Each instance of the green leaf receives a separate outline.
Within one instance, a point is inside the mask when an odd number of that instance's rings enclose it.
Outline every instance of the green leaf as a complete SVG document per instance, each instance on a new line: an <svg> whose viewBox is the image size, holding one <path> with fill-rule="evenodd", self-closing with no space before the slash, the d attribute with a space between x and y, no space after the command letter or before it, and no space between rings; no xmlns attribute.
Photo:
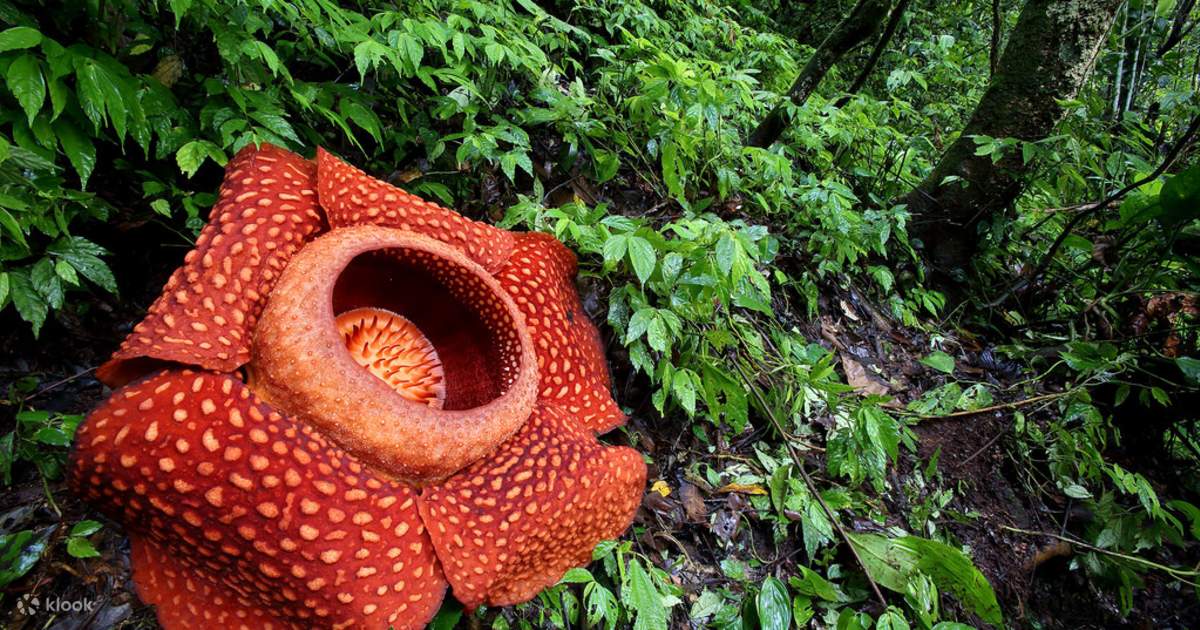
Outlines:
<svg viewBox="0 0 1200 630"><path fill-rule="evenodd" d="M760 627L764 630L788 630L791 625L792 614L790 598L786 586L777 578L770 576L765 579L756 599L757 610L760 622Z"/></svg>
<svg viewBox="0 0 1200 630"><path fill-rule="evenodd" d="M9 272L11 297L13 304L21 318L31 324L35 337L37 337L48 313L48 306L31 282L27 273L18 270Z"/></svg>
<svg viewBox="0 0 1200 630"><path fill-rule="evenodd" d="M615 264L625 257L627 251L628 235L614 235L605 240L602 250L603 259L606 265Z"/></svg>
<svg viewBox="0 0 1200 630"><path fill-rule="evenodd" d="M83 520L74 525L68 535L75 536L89 536L100 530L103 526L103 524L94 520Z"/></svg>
<svg viewBox="0 0 1200 630"><path fill-rule="evenodd" d="M667 611L660 595L654 587L649 575L636 559L630 559L629 564L627 603L636 613L634 630L667 630Z"/></svg>
<svg viewBox="0 0 1200 630"><path fill-rule="evenodd" d="M33 286L51 308L58 309L63 305L64 295L62 283L54 269L54 265L50 258L43 257L32 266L30 273L30 279Z"/></svg>
<svg viewBox="0 0 1200 630"><path fill-rule="evenodd" d="M653 247L646 239L636 236L630 236L628 240L628 251L630 262L640 282L644 285L649 279L653 273L657 262L656 255Z"/></svg>
<svg viewBox="0 0 1200 630"><path fill-rule="evenodd" d="M715 249L716 260L719 271L724 275L730 275L737 252L737 244L735 239L731 233L725 231L718 240Z"/></svg>
<svg viewBox="0 0 1200 630"><path fill-rule="evenodd" d="M43 38L42 34L37 30L33 28L22 26L16 26L0 32L0 53L14 50L31 48L40 44Z"/></svg>
<svg viewBox="0 0 1200 630"><path fill-rule="evenodd" d="M58 256L67 262L86 278L111 293L117 293L117 284L111 270L105 262L98 257L107 253L104 249L81 237L72 236L60 239L47 248L47 252L53 255Z"/></svg>
<svg viewBox="0 0 1200 630"><path fill-rule="evenodd" d="M955 367L955 363L954 358L942 351L936 351L918 361L929 367L946 374L953 374Z"/></svg>
<svg viewBox="0 0 1200 630"><path fill-rule="evenodd" d="M559 581L563 583L573 584L595 582L594 577L586 568L577 567L568 570Z"/></svg>
<svg viewBox="0 0 1200 630"><path fill-rule="evenodd" d="M662 145L661 152L663 179L667 186L669 193L677 199L683 200L683 185L681 179L677 153L677 148L674 142L667 142Z"/></svg>
<svg viewBox="0 0 1200 630"><path fill-rule="evenodd" d="M42 427L32 435L32 440L38 443L52 446L67 447L71 445L71 436L66 435L59 427Z"/></svg>
<svg viewBox="0 0 1200 630"><path fill-rule="evenodd" d="M0 535L0 588L5 587L23 576L37 564L45 550L50 536L57 527L51 526L37 532L29 530L24 530L9 534Z"/></svg>
<svg viewBox="0 0 1200 630"><path fill-rule="evenodd" d="M452 630L458 627L464 611L463 606L456 600L452 598L446 598L441 608L435 616L429 623L426 630Z"/></svg>
<svg viewBox="0 0 1200 630"><path fill-rule="evenodd" d="M221 163L214 155L214 153L223 156L221 149L211 142L203 140L194 140L182 146L176 153L176 162L183 173L190 178L195 174L206 158L213 157L214 161Z"/></svg>
<svg viewBox="0 0 1200 630"><path fill-rule="evenodd" d="M1200 385L1200 359L1189 357L1177 357L1175 361L1177 366L1183 374L1186 380L1193 385Z"/></svg>
<svg viewBox="0 0 1200 630"><path fill-rule="evenodd" d="M597 150L594 156L594 162L596 173L597 183L604 183L612 179L617 173L620 163L618 155L612 151Z"/></svg>
<svg viewBox="0 0 1200 630"><path fill-rule="evenodd" d="M913 536L890 539L874 534L852 533L848 535L857 550L866 570L879 585L901 594L905 593L910 578L919 572L929 576L941 590L951 592L985 621L996 626L1003 626L1003 617L992 587L967 556L957 549L943 543Z"/></svg>
<svg viewBox="0 0 1200 630"><path fill-rule="evenodd" d="M88 539L83 537L69 537L67 543L67 550L69 555L76 558L84 558L99 557L99 553Z"/></svg>
<svg viewBox="0 0 1200 630"><path fill-rule="evenodd" d="M4 228L16 243L18 243L24 250L28 250L28 246L21 225L13 215L0 206L0 227Z"/></svg>
<svg viewBox="0 0 1200 630"><path fill-rule="evenodd" d="M28 123L32 124L35 117L45 101L46 93L46 85L38 60L30 54L23 54L9 65L6 77L8 87L22 108L26 115Z"/></svg>
<svg viewBox="0 0 1200 630"><path fill-rule="evenodd" d="M80 189L86 189L88 181L96 163L96 150L90 137L82 132L71 122L65 118L55 121L54 126L55 131L63 150L80 178Z"/></svg>
<svg viewBox="0 0 1200 630"><path fill-rule="evenodd" d="M1163 211L1162 218L1168 222L1180 222L1196 218L1200 213L1200 164L1197 164L1171 177L1163 184L1159 198Z"/></svg>

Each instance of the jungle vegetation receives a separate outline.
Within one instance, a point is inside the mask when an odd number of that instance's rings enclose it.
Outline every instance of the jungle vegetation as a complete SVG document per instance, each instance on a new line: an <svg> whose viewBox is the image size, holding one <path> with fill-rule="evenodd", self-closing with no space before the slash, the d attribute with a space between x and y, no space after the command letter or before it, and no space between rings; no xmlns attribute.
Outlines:
<svg viewBox="0 0 1200 630"><path fill-rule="evenodd" d="M153 617L130 592L124 537L65 491L62 469L75 427L104 394L90 372L111 353L184 255L205 221L226 161L248 143L268 142L309 155L321 145L414 193L506 228L552 232L579 255L584 303L606 338L616 397L632 421L613 437L644 452L652 480L634 527L532 602L510 609L444 609L434 625L498 628L741 628L1186 627L1200 625L1200 105L1200 8L1195 0L499 0L293 0L96 0L53 3L0 0L0 397L0 611L14 627L46 627L55 619L101 627L153 627ZM13 603L27 593L67 593L101 603L92 613L23 615Z"/></svg>

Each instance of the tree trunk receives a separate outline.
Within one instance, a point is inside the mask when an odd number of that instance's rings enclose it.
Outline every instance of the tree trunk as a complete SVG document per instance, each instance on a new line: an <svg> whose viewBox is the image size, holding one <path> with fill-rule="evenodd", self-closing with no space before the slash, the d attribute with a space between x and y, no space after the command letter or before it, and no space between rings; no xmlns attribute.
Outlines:
<svg viewBox="0 0 1200 630"><path fill-rule="evenodd" d="M840 22L818 47L789 90L789 100L797 106L802 105L816 88L827 73L842 56L859 45L876 31L887 14L891 3L887 0L859 0L848 16ZM785 104L781 103L771 110L746 141L747 145L757 147L768 147L778 139L786 127Z"/></svg>
<svg viewBox="0 0 1200 630"><path fill-rule="evenodd" d="M1114 21L1122 0L1028 0L1008 41L996 73L962 133L923 182L902 199L914 214L913 232L923 242L926 257L940 270L964 268L977 246L977 227L982 220L1006 210L1022 191L1025 166L1018 151L993 164L991 156L976 156L973 135L1036 141L1046 138L1066 114L1058 100L1073 98L1089 76L1096 57Z"/></svg>

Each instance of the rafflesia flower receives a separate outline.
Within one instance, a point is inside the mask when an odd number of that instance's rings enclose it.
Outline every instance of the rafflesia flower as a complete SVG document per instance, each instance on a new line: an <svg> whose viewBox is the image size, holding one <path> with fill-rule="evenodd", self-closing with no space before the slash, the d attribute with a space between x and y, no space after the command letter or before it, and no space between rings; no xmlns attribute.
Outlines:
<svg viewBox="0 0 1200 630"><path fill-rule="evenodd" d="M647 470L632 449L601 445L595 436L625 421L609 392L609 378L597 331L582 310L573 282L576 259L560 242L545 234L509 232L470 220L383 183L319 150L315 162L266 144L245 149L231 161L209 224L150 310L97 376L117 390L79 429L71 467L72 487L126 527L131 540L135 585L166 628L421 627L438 611L448 584L465 607L522 603L559 579L566 569L588 563L593 546L626 530L639 502Z"/></svg>

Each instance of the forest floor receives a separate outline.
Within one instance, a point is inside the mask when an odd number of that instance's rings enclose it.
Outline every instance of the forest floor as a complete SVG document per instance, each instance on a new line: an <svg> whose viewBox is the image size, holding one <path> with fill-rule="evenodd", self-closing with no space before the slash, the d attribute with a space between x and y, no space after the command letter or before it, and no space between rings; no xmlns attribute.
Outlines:
<svg viewBox="0 0 1200 630"><path fill-rule="evenodd" d="M880 511L889 515L888 525L909 526L908 515L928 508L933 485L906 492L916 469L937 458L938 486L953 490L953 499L941 509L938 523L971 548L975 562L994 587L1010 626L1037 628L1200 628L1200 604L1195 595L1151 573L1135 595L1133 612L1121 618L1114 590L1102 590L1071 568L1073 549L1049 536L1029 536L1006 528L1055 533L1070 532L1073 506L1049 504L1025 489L1029 481L1008 454L1008 436L1018 410L1035 423L1041 410L1037 402L1011 397L997 396L995 410L913 423L919 446L916 454L906 453L890 475L891 486L881 497ZM716 450L697 440L683 418L657 419L647 382L633 375L616 342L609 343L618 399L631 413L631 430L653 458L650 481L663 480L669 494L648 490L631 535L643 551L665 550L685 561L667 569L685 592L684 606L676 608L673 627L689 627L685 612L702 588L741 589L721 568L728 557L757 558L767 568L787 574L803 559L803 543L796 538L773 543L770 526L758 520L747 496L753 489L714 488L694 472L704 463L716 469L755 457L750 445L762 438L767 422L754 423L741 435L716 435ZM8 349L0 366L0 391L9 392L0 409L0 435L13 430L15 411L23 405L64 413L85 414L108 394L92 375L151 302L182 252L160 247L145 247L155 228L142 226L130 240L119 226L103 242L115 251L116 272L126 293L119 298L97 296L83 315L50 321L38 341L7 311L0 334L0 345ZM74 498L63 482L44 487L37 471L27 466L13 470L13 485L0 494L0 528L4 530L56 528L38 566L7 590L13 595L86 603L88 610L24 615L19 606L0 614L0 623L13 629L154 628L153 612L131 593L128 541L111 521L91 540L101 555L87 560L70 557L63 542L71 525L84 518L104 519ZM903 403L917 397L940 379L915 361L927 341L918 333L889 322L856 293L827 295L819 318L799 325L809 339L841 354L848 383L859 387L904 385L902 391L889 391ZM946 336L957 345L959 366L1003 393L1005 386L1027 377L1017 366L998 360L984 343L959 330ZM819 451L807 452L810 471L825 470ZM1171 480L1154 477L1158 465L1137 468L1157 483L1169 484ZM603 297L584 286L585 304L603 304ZM854 522L853 529L878 530L877 524ZM846 565L855 562L843 548L838 560ZM1043 384L1045 394L1054 394L1052 385Z"/></svg>

